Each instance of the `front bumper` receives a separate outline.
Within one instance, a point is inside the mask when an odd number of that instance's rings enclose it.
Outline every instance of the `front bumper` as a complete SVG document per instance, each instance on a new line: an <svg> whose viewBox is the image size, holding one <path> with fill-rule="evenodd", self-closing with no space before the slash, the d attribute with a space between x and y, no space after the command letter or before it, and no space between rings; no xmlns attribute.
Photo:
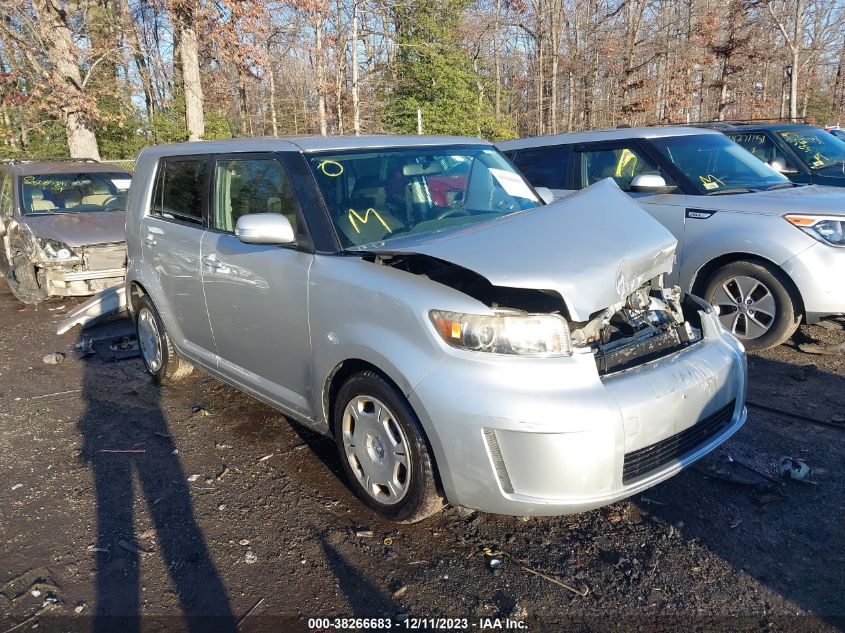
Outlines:
<svg viewBox="0 0 845 633"><path fill-rule="evenodd" d="M784 271L795 283L801 296L807 322L812 324L826 316L845 313L845 248L835 247L818 242L787 261L782 267Z"/></svg>
<svg viewBox="0 0 845 633"><path fill-rule="evenodd" d="M478 353L452 353L423 380L409 397L429 435L445 494L451 503L490 512L517 515L555 515L582 512L631 496L674 475L724 442L744 424L747 369L742 345L720 328L713 314L702 312L703 340L690 347L641 366L600 378L592 354L582 352L565 359L480 358ZM694 439L679 444L681 452L663 452L655 467L623 478L626 456L649 454L655 445L660 451L684 437ZM725 418L712 434L702 434L698 422L713 419L720 411Z"/></svg>
<svg viewBox="0 0 845 633"><path fill-rule="evenodd" d="M49 268L44 271L48 294L52 296L87 296L124 283L126 270L122 268L116 268L101 270L67 270L60 268Z"/></svg>

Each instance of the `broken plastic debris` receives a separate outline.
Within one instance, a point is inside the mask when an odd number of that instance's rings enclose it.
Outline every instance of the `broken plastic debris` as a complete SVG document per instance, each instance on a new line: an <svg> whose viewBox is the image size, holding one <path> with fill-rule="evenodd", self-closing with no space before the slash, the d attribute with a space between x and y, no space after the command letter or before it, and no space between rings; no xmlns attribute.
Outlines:
<svg viewBox="0 0 845 633"><path fill-rule="evenodd" d="M23 485L22 483L18 483L18 484L13 485L11 489L13 491L17 490L23 487Z"/></svg>
<svg viewBox="0 0 845 633"><path fill-rule="evenodd" d="M118 314L127 311L127 306L125 290L125 286L119 285L102 291L67 314L66 318L60 323L57 329L57 334L62 335L77 325L81 325L84 328L105 319L109 316Z"/></svg>
<svg viewBox="0 0 845 633"><path fill-rule="evenodd" d="M42 359L45 364L60 364L65 358L65 354L60 352L55 353L46 355Z"/></svg>
<svg viewBox="0 0 845 633"><path fill-rule="evenodd" d="M804 460L784 456L779 459L778 471L783 479L790 479L816 485L817 483L814 478L814 469L807 464Z"/></svg>
<svg viewBox="0 0 845 633"><path fill-rule="evenodd" d="M799 345L799 349L803 352L816 355L838 355L845 354L845 342L834 345L803 344Z"/></svg>
<svg viewBox="0 0 845 633"><path fill-rule="evenodd" d="M715 460L707 469L706 474L712 477L740 485L753 486L763 485L771 483L777 483L773 478L762 472L752 467L734 459L729 455L720 455Z"/></svg>
<svg viewBox="0 0 845 633"><path fill-rule="evenodd" d="M355 536L361 538L369 538L373 537L374 534L372 530L359 530L355 532Z"/></svg>
<svg viewBox="0 0 845 633"><path fill-rule="evenodd" d="M186 479L190 482L193 482L198 481L201 475L199 474L192 474Z"/></svg>

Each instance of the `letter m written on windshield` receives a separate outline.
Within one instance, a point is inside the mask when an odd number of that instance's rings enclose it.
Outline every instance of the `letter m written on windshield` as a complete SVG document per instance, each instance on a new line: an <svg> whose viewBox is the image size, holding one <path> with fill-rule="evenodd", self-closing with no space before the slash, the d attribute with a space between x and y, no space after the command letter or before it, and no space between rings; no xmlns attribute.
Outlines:
<svg viewBox="0 0 845 633"><path fill-rule="evenodd" d="M370 208L365 211L363 216L353 209L349 209L348 219L356 232L360 234L359 224L366 224L370 221L371 217L378 221L388 232L392 232L392 230L378 212L374 208Z"/></svg>

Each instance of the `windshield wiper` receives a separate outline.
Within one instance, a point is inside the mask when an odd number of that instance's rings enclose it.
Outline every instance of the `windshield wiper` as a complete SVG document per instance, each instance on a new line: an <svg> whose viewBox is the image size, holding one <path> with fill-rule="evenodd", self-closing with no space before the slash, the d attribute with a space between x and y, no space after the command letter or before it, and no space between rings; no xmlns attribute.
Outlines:
<svg viewBox="0 0 845 633"><path fill-rule="evenodd" d="M767 188L763 191L770 191L785 188L792 188L800 185L796 183L790 182L783 183L778 183Z"/></svg>
<svg viewBox="0 0 845 633"><path fill-rule="evenodd" d="M707 192L706 195L710 196L713 195L736 194L747 193L759 192L761 190L750 188L741 187L732 188L726 189Z"/></svg>

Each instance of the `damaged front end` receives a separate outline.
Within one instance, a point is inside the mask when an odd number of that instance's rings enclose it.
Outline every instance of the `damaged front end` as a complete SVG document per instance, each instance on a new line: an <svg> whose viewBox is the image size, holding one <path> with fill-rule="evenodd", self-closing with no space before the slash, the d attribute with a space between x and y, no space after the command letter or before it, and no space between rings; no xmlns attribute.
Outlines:
<svg viewBox="0 0 845 633"><path fill-rule="evenodd" d="M699 307L685 297L678 286L668 287L664 284L664 276L660 275L638 289L625 299L601 311L585 322L569 324L573 345L592 349L600 375L610 374L652 361L698 342L703 337L698 311Z"/></svg>
<svg viewBox="0 0 845 633"><path fill-rule="evenodd" d="M50 296L88 296L123 283L126 269L126 246L124 242L88 245L73 248L55 240L36 237L38 248L33 250L32 261L37 273L39 285Z"/></svg>

